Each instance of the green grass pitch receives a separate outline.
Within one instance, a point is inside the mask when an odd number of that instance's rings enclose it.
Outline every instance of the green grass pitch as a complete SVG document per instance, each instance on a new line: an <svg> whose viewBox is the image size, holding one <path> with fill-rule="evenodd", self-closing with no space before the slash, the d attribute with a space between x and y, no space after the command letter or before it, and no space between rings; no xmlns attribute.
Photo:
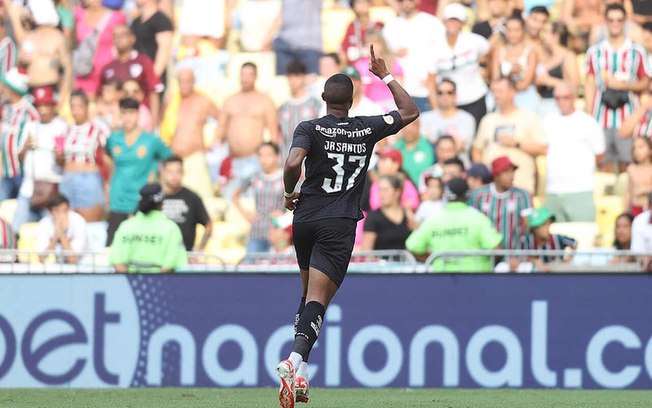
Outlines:
<svg viewBox="0 0 652 408"><path fill-rule="evenodd" d="M322 389L311 389L311 401L307 404L297 404L297 408L333 408L337 407L368 408L395 407L399 408L440 407L444 408L491 407L510 408L565 407L608 408L622 407L631 408L652 406L652 391L608 391L562 390L505 390L417 389ZM53 408L64 407L87 408L149 408L181 407L185 408L206 407L278 407L275 388L237 389L199 389L165 388L161 389L112 389L106 390L84 389L0 389L0 408Z"/></svg>

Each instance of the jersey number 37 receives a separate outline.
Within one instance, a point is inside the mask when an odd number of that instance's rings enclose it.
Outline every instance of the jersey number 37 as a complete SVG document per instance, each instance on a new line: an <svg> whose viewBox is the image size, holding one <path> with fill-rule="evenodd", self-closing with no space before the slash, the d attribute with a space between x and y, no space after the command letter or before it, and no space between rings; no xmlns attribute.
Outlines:
<svg viewBox="0 0 652 408"><path fill-rule="evenodd" d="M322 185L322 189L327 193L338 192L342 190L344 181L345 172L344 167L347 156L345 154L337 153L328 153L328 158L336 160L336 164L332 167L336 175L335 179L325 178ZM355 170L347 180L346 190L350 189L355 185L355 181L366 164L366 156L351 155L353 156L348 156L348 162L358 164Z"/></svg>

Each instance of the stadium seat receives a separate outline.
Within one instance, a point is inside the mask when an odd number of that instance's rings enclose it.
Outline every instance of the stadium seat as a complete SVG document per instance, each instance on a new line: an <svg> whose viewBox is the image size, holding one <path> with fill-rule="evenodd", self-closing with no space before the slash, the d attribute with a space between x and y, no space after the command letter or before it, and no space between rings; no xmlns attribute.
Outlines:
<svg viewBox="0 0 652 408"><path fill-rule="evenodd" d="M547 165L547 157L544 155L540 156L537 156L535 160L536 165L537 177L535 196L545 197L545 192L547 180L547 175L546 171Z"/></svg>
<svg viewBox="0 0 652 408"><path fill-rule="evenodd" d="M598 226L596 223L588 222L556 222L552 224L550 229L551 233L567 236L576 240L578 249L590 249L595 247L596 240L598 236Z"/></svg>
<svg viewBox="0 0 652 408"><path fill-rule="evenodd" d="M17 249L20 251L27 251L30 253L20 254L19 257L19 262L24 263L40 263L39 259L36 253L36 244L38 233L38 223L34 222L30 223L26 223L21 226L19 230L19 238L17 244Z"/></svg>
<svg viewBox="0 0 652 408"><path fill-rule="evenodd" d="M203 202L209 215L210 219L214 222L219 221L223 221L225 217L225 213L228 206L228 202L224 198L218 197L214 197L210 198L203 198Z"/></svg>
<svg viewBox="0 0 652 408"><path fill-rule="evenodd" d="M249 224L249 222L231 202L228 206L224 215L224 219L226 222L244 224ZM241 196L240 200L244 208L255 211L255 202L253 198Z"/></svg>
<svg viewBox="0 0 652 408"><path fill-rule="evenodd" d="M614 239L615 220L624 210L624 201L622 196L603 196L596 199L596 223L598 226L600 237L600 246L605 247L611 247Z"/></svg>
<svg viewBox="0 0 652 408"><path fill-rule="evenodd" d="M378 21L384 24L396 17L396 11L392 7L386 6L374 6L369 9L370 21Z"/></svg>
<svg viewBox="0 0 652 408"><path fill-rule="evenodd" d="M321 22L322 20L322 35L323 51L324 53L339 52L343 38L350 23L356 16L350 8L340 7L324 7L322 10Z"/></svg>
<svg viewBox="0 0 652 408"><path fill-rule="evenodd" d="M545 205L545 197L539 196L533 196L532 200L534 208L539 208Z"/></svg>
<svg viewBox="0 0 652 408"><path fill-rule="evenodd" d="M274 77L270 80L264 83L260 83L260 90L267 93L273 100L276 106L279 107L284 103L290 98L290 91L287 76L279 75Z"/></svg>
<svg viewBox="0 0 652 408"><path fill-rule="evenodd" d="M603 196L613 194L617 180L617 176L615 174L606 172L594 172L594 198L596 199Z"/></svg>
<svg viewBox="0 0 652 408"><path fill-rule="evenodd" d="M628 173L624 172L622 173L621 173L617 176L617 180L615 184L613 193L614 195L624 197L629 187L629 178Z"/></svg>
<svg viewBox="0 0 652 408"><path fill-rule="evenodd" d="M0 217L7 222L10 223L13 221L16 208L17 204L17 199L7 199L0 202Z"/></svg>

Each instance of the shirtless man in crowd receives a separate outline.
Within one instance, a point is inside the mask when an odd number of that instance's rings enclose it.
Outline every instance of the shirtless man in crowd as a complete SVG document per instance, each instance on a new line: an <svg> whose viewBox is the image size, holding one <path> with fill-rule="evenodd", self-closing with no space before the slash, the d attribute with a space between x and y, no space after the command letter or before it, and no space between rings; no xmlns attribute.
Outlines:
<svg viewBox="0 0 652 408"><path fill-rule="evenodd" d="M226 189L223 195L228 198L234 189L253 176L259 169L258 159L256 153L258 148L265 140L265 130L269 131L269 141L278 145L280 140L279 135L279 127L274 102L268 95L255 89L257 66L249 61L242 65L240 73L240 80L241 90L226 99L221 112L217 133L217 140L227 142L229 154L232 158L232 169L233 179Z"/></svg>
<svg viewBox="0 0 652 408"><path fill-rule="evenodd" d="M18 64L27 68L30 87L49 86L55 86L61 95L69 95L71 91L72 77L72 68L71 55L64 34L56 28L59 23L59 18L55 8L39 3L39 7L32 9L28 8L23 9L19 6L11 5L12 2L5 2L20 49Z"/></svg>
<svg viewBox="0 0 652 408"><path fill-rule="evenodd" d="M182 157L185 177L182 183L188 188L203 198L213 196L212 184L205 155L206 149L203 130L209 116L217 120L219 113L217 106L207 97L195 91L195 77L191 68L183 68L176 72L179 86L180 100L176 112L169 112L177 117L176 131L170 143L173 154Z"/></svg>

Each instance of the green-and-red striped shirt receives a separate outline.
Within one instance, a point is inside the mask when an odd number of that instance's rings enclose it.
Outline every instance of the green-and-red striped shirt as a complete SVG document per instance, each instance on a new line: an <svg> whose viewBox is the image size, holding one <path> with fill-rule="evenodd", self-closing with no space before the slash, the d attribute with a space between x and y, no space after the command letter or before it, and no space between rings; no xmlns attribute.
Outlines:
<svg viewBox="0 0 652 408"><path fill-rule="evenodd" d="M28 137L28 133L33 126L39 121L39 115L37 111L27 98L23 97L18 103L3 105L0 141L0 153L2 156L2 164L5 177L13 177L22 175L22 166L18 159L18 155Z"/></svg>
<svg viewBox="0 0 652 408"><path fill-rule="evenodd" d="M279 122L281 130L281 154L284 159L287 155L291 145L295 130L298 124L304 121L310 120L320 117L319 113L321 108L322 102L313 96L308 96L300 100L289 100L280 107L278 111Z"/></svg>
<svg viewBox="0 0 652 408"><path fill-rule="evenodd" d="M616 129L621 127L625 119L639 106L639 95L632 92L629 93L629 102L616 109L610 109L601 103L602 95L605 89L605 77L612 77L618 80L629 82L634 82L646 77L652 76L652 70L647 59L647 53L643 47L627 39L619 49L613 49L609 43L605 40L589 48L587 52L586 69L586 74L594 77L596 82L596 91L592 108L592 112L597 121L606 129Z"/></svg>
<svg viewBox="0 0 652 408"><path fill-rule="evenodd" d="M522 218L528 210L533 207L531 197L529 193L522 189L514 187L503 193L498 193L495 188L495 184L491 183L474 190L471 194L468 203L471 206L479 210L492 220L496 229L503 235L502 245L503 249L519 249L520 237L525 233Z"/></svg>
<svg viewBox="0 0 652 408"><path fill-rule="evenodd" d="M568 247L576 250L577 244L574 239L561 235L551 233L547 241L538 241L533 234L528 234L521 237L519 249L528 250L563 250ZM555 261L561 261L564 256L542 256L542 263L549 263Z"/></svg>
<svg viewBox="0 0 652 408"><path fill-rule="evenodd" d="M633 137L645 137L652 138L652 110L648 109L644 116L642 117L640 121L636 126L633 132Z"/></svg>
<svg viewBox="0 0 652 408"><path fill-rule="evenodd" d="M261 173L255 174L249 182L243 187L243 191L250 188L253 194L256 210L256 217L251 226L250 237L256 239L267 239L272 217L274 213L284 211L284 199L283 195L284 187L282 170L274 174L267 174Z"/></svg>

